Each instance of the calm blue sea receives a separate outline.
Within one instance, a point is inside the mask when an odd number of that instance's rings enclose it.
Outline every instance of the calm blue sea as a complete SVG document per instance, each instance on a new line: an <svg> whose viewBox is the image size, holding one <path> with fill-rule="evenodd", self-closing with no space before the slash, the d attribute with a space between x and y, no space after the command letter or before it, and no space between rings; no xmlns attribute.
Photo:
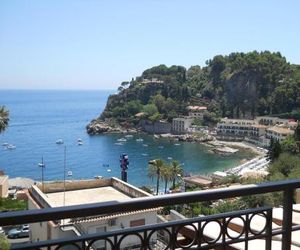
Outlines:
<svg viewBox="0 0 300 250"><path fill-rule="evenodd" d="M185 173L208 173L236 165L243 159L248 158L249 154L245 152L232 156L223 157L208 152L205 146L194 143L181 143L177 145L165 139L158 140L150 136L135 135L133 139L129 139L122 145L115 145L117 139L121 138L121 135L108 135L90 136L85 132L85 127L91 119L96 118L104 108L108 96L114 91L64 91L0 90L0 105L5 105L10 112L10 124L7 130L0 135L0 169L4 170L10 177L22 176L40 180L41 176L41 169L37 166L43 156L46 165L45 170L45 180L52 180L62 179L64 174L64 146L67 145L67 171L72 171L73 175L67 178L76 179L92 178L97 175L109 177L113 176L120 177L119 157L121 153L128 153L130 161L128 176L128 182L137 185L153 185L152 181L147 177L147 164L150 159L161 158L169 162L172 158L182 162ZM8 150L1 146L5 142L16 145L16 149ZM60 137L66 142L62 146L55 143ZM82 139L84 144L80 146L76 145L78 137ZM144 142L135 142L138 137L144 138ZM109 163L109 167L103 167Z"/></svg>

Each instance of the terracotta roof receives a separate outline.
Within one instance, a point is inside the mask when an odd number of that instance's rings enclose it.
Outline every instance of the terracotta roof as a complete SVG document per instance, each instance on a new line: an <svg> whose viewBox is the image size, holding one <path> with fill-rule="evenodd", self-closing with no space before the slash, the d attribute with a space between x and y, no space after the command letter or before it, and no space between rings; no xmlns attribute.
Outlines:
<svg viewBox="0 0 300 250"><path fill-rule="evenodd" d="M281 134L293 134L294 132L294 131L287 128L280 127L276 126L266 129L269 131L271 131Z"/></svg>
<svg viewBox="0 0 300 250"><path fill-rule="evenodd" d="M207 107L205 106L188 106L187 109L194 111L207 110Z"/></svg>

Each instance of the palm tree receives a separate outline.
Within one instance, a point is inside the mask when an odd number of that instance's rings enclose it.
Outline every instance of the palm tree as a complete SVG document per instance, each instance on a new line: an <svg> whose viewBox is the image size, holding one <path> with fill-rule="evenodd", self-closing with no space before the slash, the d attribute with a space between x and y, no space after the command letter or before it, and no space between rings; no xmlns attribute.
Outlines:
<svg viewBox="0 0 300 250"><path fill-rule="evenodd" d="M178 177L178 176L182 176L183 174L183 170L179 162L177 161L172 161L171 164L171 174L173 182L172 188L174 189L175 188L175 184L176 180Z"/></svg>
<svg viewBox="0 0 300 250"><path fill-rule="evenodd" d="M159 191L159 184L161 173L161 171L164 165L165 165L164 161L160 159L156 159L149 162L148 173L148 175L151 179L156 178L157 181L156 190L157 195Z"/></svg>
<svg viewBox="0 0 300 250"><path fill-rule="evenodd" d="M0 106L0 133L4 131L8 125L9 119L9 112L10 111L6 110L5 106Z"/></svg>
<svg viewBox="0 0 300 250"><path fill-rule="evenodd" d="M161 178L165 183L165 191L164 191L166 195L167 189L168 182L172 181L172 170L170 165L164 165L161 171Z"/></svg>

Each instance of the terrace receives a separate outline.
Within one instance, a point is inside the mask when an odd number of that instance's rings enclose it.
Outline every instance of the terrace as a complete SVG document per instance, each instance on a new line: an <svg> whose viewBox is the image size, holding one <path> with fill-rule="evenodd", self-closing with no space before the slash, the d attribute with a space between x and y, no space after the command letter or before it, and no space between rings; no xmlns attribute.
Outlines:
<svg viewBox="0 0 300 250"><path fill-rule="evenodd" d="M226 188L158 196L143 197L119 201L109 201L98 203L49 208L15 212L1 213L0 218L1 226L33 223L47 221L54 221L81 217L97 216L115 213L122 213L161 207L165 206L224 199L259 194L278 192L283 192L282 214L281 224L274 226L272 221L278 220L278 208L274 216L272 207L264 207L201 217L197 217L153 224L119 229L114 231L93 233L79 236L54 239L12 246L12 249L94 249L93 244L97 241L105 241L108 249L122 249L122 242L126 237L133 236L139 239L140 243L137 249L185 249L189 248L202 249L279 249L287 250L300 248L295 243L299 238L291 236L300 230L300 223L293 222L293 197L295 189L300 188L300 179L240 186L233 188ZM230 227L232 221L238 219L242 220L240 233L231 234ZM258 231L253 229L254 220L259 214L264 221L262 229ZM152 245L153 235L158 232L160 236L156 238L161 244ZM219 230L215 230L210 224L215 223Z"/></svg>

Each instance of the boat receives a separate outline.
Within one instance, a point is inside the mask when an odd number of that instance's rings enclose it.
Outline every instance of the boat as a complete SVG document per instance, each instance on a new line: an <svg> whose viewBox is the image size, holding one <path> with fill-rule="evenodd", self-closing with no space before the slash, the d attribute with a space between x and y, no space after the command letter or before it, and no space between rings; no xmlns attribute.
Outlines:
<svg viewBox="0 0 300 250"><path fill-rule="evenodd" d="M137 138L136 141L138 142L142 142L145 141L141 138Z"/></svg>
<svg viewBox="0 0 300 250"><path fill-rule="evenodd" d="M107 172L111 172L111 169L107 169Z"/></svg>
<svg viewBox="0 0 300 250"><path fill-rule="evenodd" d="M132 135L128 134L130 135L125 135L126 138L133 138L133 135Z"/></svg>
<svg viewBox="0 0 300 250"><path fill-rule="evenodd" d="M161 138L160 137L159 135L154 134L154 138L157 139Z"/></svg>
<svg viewBox="0 0 300 250"><path fill-rule="evenodd" d="M121 146L125 144L121 142L117 142L113 144L117 145Z"/></svg>
<svg viewBox="0 0 300 250"><path fill-rule="evenodd" d="M103 176L97 175L93 177L96 179L103 179Z"/></svg>
<svg viewBox="0 0 300 250"><path fill-rule="evenodd" d="M79 146L83 145L83 143L84 142L80 141L76 144Z"/></svg>
<svg viewBox="0 0 300 250"><path fill-rule="evenodd" d="M2 146L7 147L9 144L10 143L3 143Z"/></svg>
<svg viewBox="0 0 300 250"><path fill-rule="evenodd" d="M172 160L174 158L170 157L167 157L168 160Z"/></svg>
<svg viewBox="0 0 300 250"><path fill-rule="evenodd" d="M121 138L116 140L119 142L126 142L127 141L126 138Z"/></svg>
<svg viewBox="0 0 300 250"><path fill-rule="evenodd" d="M165 147L163 146L158 146L159 149L163 149Z"/></svg>
<svg viewBox="0 0 300 250"><path fill-rule="evenodd" d="M61 139L58 139L56 142L56 144L63 144L65 142Z"/></svg>
<svg viewBox="0 0 300 250"><path fill-rule="evenodd" d="M72 176L72 174L73 176L72 171L68 171L67 174L67 176Z"/></svg>
<svg viewBox="0 0 300 250"><path fill-rule="evenodd" d="M142 153L142 156L148 156L148 154L146 153Z"/></svg>
<svg viewBox="0 0 300 250"><path fill-rule="evenodd" d="M148 147L148 144L143 144L144 147Z"/></svg>
<svg viewBox="0 0 300 250"><path fill-rule="evenodd" d="M173 144L176 146L180 146L182 144L177 143Z"/></svg>
<svg viewBox="0 0 300 250"><path fill-rule="evenodd" d="M10 144L6 146L6 148L11 150L16 148L16 146L12 144Z"/></svg>
<svg viewBox="0 0 300 250"><path fill-rule="evenodd" d="M83 142L81 138L79 138L78 137L77 142Z"/></svg>

